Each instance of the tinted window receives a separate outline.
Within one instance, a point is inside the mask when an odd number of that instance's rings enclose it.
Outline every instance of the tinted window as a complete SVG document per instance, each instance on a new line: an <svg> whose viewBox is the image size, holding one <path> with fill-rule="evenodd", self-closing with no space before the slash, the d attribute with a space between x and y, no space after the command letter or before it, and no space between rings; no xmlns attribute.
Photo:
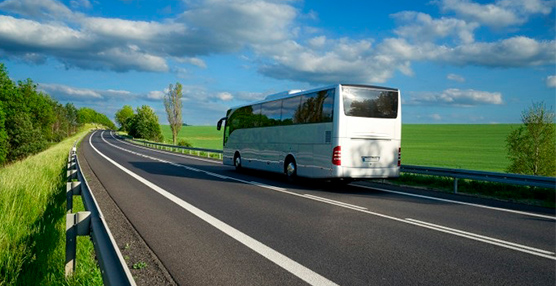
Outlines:
<svg viewBox="0 0 556 286"><path fill-rule="evenodd" d="M279 101L275 101L264 103L262 104L261 109L261 121L260 123L261 127L271 126L275 126L280 124L281 114L282 100L277 100Z"/></svg>
<svg viewBox="0 0 556 286"><path fill-rule="evenodd" d="M288 98L283 100L282 103L282 109L281 124L284 125L290 125L294 123L294 115L299 107L300 107L301 97L297 96L298 97Z"/></svg>
<svg viewBox="0 0 556 286"><path fill-rule="evenodd" d="M344 104L344 109L345 115L359 117L386 118L396 118L398 111L398 92L396 91L375 89L370 88L342 86L342 92Z"/></svg>

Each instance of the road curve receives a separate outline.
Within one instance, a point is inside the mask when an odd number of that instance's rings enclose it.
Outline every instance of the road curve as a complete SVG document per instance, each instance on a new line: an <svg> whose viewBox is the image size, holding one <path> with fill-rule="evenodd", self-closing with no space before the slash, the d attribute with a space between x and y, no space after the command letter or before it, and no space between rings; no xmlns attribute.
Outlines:
<svg viewBox="0 0 556 286"><path fill-rule="evenodd" d="M449 200L418 196L353 184L337 190L312 180L290 185L278 175L259 172L237 172L212 160L193 158L140 147L118 140L107 131L98 131L84 139L80 147L90 167L118 206L178 284L183 285L394 285L406 284L453 285L554 285L556 264L556 227L554 215L502 210Z"/></svg>

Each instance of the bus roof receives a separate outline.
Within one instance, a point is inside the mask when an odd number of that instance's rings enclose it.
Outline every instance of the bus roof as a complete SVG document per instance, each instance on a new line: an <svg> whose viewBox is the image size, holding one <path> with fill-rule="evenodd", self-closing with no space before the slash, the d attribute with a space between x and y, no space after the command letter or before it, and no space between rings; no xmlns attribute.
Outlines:
<svg viewBox="0 0 556 286"><path fill-rule="evenodd" d="M236 106L228 109L237 109L246 106L254 105L281 99L297 96L302 94L315 92L317 91L335 88L342 86L364 87L371 88L389 90L393 91L397 91L400 89L379 86L359 84L332 84L334 85L323 86L325 87L316 88L308 90L293 90L285 91L273 94L267 95L264 99L250 103Z"/></svg>

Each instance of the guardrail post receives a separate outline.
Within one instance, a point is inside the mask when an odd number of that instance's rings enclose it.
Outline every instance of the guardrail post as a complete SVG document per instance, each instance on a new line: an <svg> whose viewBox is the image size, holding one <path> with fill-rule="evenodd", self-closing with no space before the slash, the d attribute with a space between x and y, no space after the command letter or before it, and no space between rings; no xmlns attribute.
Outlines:
<svg viewBox="0 0 556 286"><path fill-rule="evenodd" d="M73 207L73 196L76 195L80 195L81 193L81 183L78 181L73 181L71 182L67 182L66 192L67 206L67 212L71 214Z"/></svg>
<svg viewBox="0 0 556 286"><path fill-rule="evenodd" d="M454 177L454 193L458 194L456 193L458 193L458 178L456 177Z"/></svg>
<svg viewBox="0 0 556 286"><path fill-rule="evenodd" d="M66 214L66 256L65 273L66 277L72 275L75 269L76 261L76 253L77 235L89 235L90 231L90 211L84 211L73 214Z"/></svg>

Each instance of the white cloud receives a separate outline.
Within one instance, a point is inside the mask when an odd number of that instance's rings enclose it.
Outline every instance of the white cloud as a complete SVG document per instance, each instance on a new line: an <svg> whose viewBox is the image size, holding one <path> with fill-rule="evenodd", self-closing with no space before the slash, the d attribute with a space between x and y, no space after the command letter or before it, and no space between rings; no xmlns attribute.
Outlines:
<svg viewBox="0 0 556 286"><path fill-rule="evenodd" d="M447 77L447 79L458 82L465 82L465 78L459 75L455 74L448 74Z"/></svg>
<svg viewBox="0 0 556 286"><path fill-rule="evenodd" d="M234 98L232 94L228 92L221 92L217 94L217 97L223 101L229 101L233 99Z"/></svg>
<svg viewBox="0 0 556 286"><path fill-rule="evenodd" d="M463 107L467 107L479 105L499 105L504 103L503 101L502 94L498 92L493 92L479 91L471 89L463 90L452 88L438 93L432 92L422 93L411 95L406 104L411 105L447 105Z"/></svg>
<svg viewBox="0 0 556 286"><path fill-rule="evenodd" d="M147 94L147 98L153 100L162 100L164 97L165 93L161 91L151 91Z"/></svg>
<svg viewBox="0 0 556 286"><path fill-rule="evenodd" d="M56 84L42 83L38 85L38 89L50 95L58 100L76 102L85 102L103 100L101 101L112 100L130 100L136 97L134 94L129 91L123 90L117 90L111 89L103 90L84 88L74 87L61 84Z"/></svg>
<svg viewBox="0 0 556 286"><path fill-rule="evenodd" d="M290 38L290 29L293 21L297 15L297 10L285 2L275 1L245 0L230 1L224 0L206 0L204 1L190 1L191 9L183 13L183 19L197 28L201 29L213 34L213 37L225 39L230 42L234 42L238 41L250 43L272 43Z"/></svg>
<svg viewBox="0 0 556 286"><path fill-rule="evenodd" d="M488 4L480 4L467 0L442 0L439 5L443 11L452 11L464 19L471 21L475 21L487 26L498 28L519 25L527 22L530 16L536 14L546 15L550 14L554 5L554 1L532 0L499 0L494 3Z"/></svg>
<svg viewBox="0 0 556 286"><path fill-rule="evenodd" d="M70 3L71 7L74 8L83 8L88 9L92 8L92 4L87 0L71 0Z"/></svg>
<svg viewBox="0 0 556 286"><path fill-rule="evenodd" d="M72 18L74 13L61 2L53 0L4 0L0 5L0 10L6 11L35 19L41 19L58 20Z"/></svg>
<svg viewBox="0 0 556 286"><path fill-rule="evenodd" d="M104 97L98 92L90 89L70 87L68 86L57 84L43 84L45 83L39 85L39 89L51 95L56 98L61 99L101 99Z"/></svg>
<svg viewBox="0 0 556 286"><path fill-rule="evenodd" d="M433 41L439 38L443 38L455 36L463 43L470 43L474 41L474 30L478 28L480 24L474 23L469 23L460 19L448 18L434 19L428 14L410 11L404 11L392 15L393 18L403 25L393 30L396 34L404 38L419 42Z"/></svg>
<svg viewBox="0 0 556 286"><path fill-rule="evenodd" d="M556 88L556 75L551 75L553 76L548 76L546 79L546 81L547 87L554 88Z"/></svg>
<svg viewBox="0 0 556 286"><path fill-rule="evenodd" d="M465 0L444 0L439 3L444 11L455 13L459 18L449 17L434 18L424 13L405 11L391 15L399 25L393 32L397 37L378 41L371 38L328 38L325 33L297 23L298 19L304 17L290 1L266 0L189 0L186 5L188 9L176 18L157 21L138 21L92 17L72 11L61 2L50 0L8 0L0 3L0 10L18 14L29 19L22 19L0 15L0 52L4 57L21 59L34 63L44 63L49 58L57 59L68 68L76 67L96 70L170 72L189 77L190 71L172 65L170 59L202 68L208 68L202 56L233 53L246 48L255 55L251 61L263 75L275 78L314 83L345 82L384 83L398 72L413 77L412 63L418 61L430 61L442 64L463 66L472 65L491 67L522 67L554 64L556 56L556 40L543 41L521 36L487 42L476 42L474 33L481 23L486 25L482 13L488 13L503 23L516 23L533 15L550 13L554 5L547 1L533 0L526 1L501 0L489 5L478 4ZM76 0L70 3L86 7L89 0ZM485 10L477 13L473 18L470 11ZM212 100L219 97L211 94Z"/></svg>

